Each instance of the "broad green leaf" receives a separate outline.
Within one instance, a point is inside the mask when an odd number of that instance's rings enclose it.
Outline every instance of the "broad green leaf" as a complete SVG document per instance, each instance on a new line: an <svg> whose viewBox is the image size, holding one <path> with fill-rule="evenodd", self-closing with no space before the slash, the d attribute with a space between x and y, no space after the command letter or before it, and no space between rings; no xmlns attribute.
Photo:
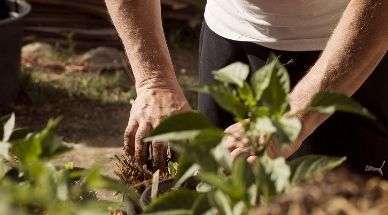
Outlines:
<svg viewBox="0 0 388 215"><path fill-rule="evenodd" d="M257 192L259 193L260 201L265 202L267 202L272 198L277 195L275 184L271 179L271 174L267 172L264 166L261 161L257 160L253 165L253 167L255 171L256 180Z"/></svg>
<svg viewBox="0 0 388 215"><path fill-rule="evenodd" d="M271 112L275 114L280 115L286 112L288 107L288 94L290 90L290 84L289 77L287 71L283 65L279 61L276 57L270 64L274 64L273 67L273 71L271 75L270 82L267 88L263 92L261 102L266 106L270 108Z"/></svg>
<svg viewBox="0 0 388 215"><path fill-rule="evenodd" d="M242 192L246 199L240 199L243 200L248 200L249 196L248 195L248 188L254 183L255 179L255 177L246 159L237 159L234 163L231 175L231 178L233 182L234 186Z"/></svg>
<svg viewBox="0 0 388 215"><path fill-rule="evenodd" d="M276 132L277 130L277 129L270 118L268 117L258 117L253 123L251 132L252 132L257 135L262 135L267 134L265 135L270 135Z"/></svg>
<svg viewBox="0 0 388 215"><path fill-rule="evenodd" d="M230 198L228 198L228 196L222 192L218 190L214 192L213 197L215 205L218 209L219 210L219 214L229 215L233 215L232 207Z"/></svg>
<svg viewBox="0 0 388 215"><path fill-rule="evenodd" d="M1 161L2 159L9 160L11 159L9 151L11 147L11 145L7 142L0 142L0 162L3 162Z"/></svg>
<svg viewBox="0 0 388 215"><path fill-rule="evenodd" d="M291 169L291 173L290 182L293 184L297 183L310 177L314 174L327 171L332 169L342 164L346 159L345 157L337 158L339 157L333 157L317 155L308 155L296 159L289 162L290 167Z"/></svg>
<svg viewBox="0 0 388 215"><path fill-rule="evenodd" d="M282 193L289 185L289 181L291 173L290 167L288 165L283 157L279 157L275 159L272 159L266 156L261 158L261 162L264 168L266 173L270 175L271 180L274 182L277 194L278 193Z"/></svg>
<svg viewBox="0 0 388 215"><path fill-rule="evenodd" d="M196 200L201 194L194 191L192 191L184 189L178 189L180 190L176 190L161 194L160 196L152 200L150 204L145 208L144 213L149 213L162 211L175 210L179 209L180 210L191 210L192 207Z"/></svg>
<svg viewBox="0 0 388 215"><path fill-rule="evenodd" d="M289 144L295 141L297 138L302 128L302 125L300 121L297 117L287 117L283 116L283 117L276 121L275 126L277 127L277 131L276 136L280 144Z"/></svg>
<svg viewBox="0 0 388 215"><path fill-rule="evenodd" d="M200 165L201 169L208 171L216 171L219 166L212 153L214 148L218 146L222 139L224 135L223 131L219 130L205 130L196 137L193 140L190 144L187 144L189 148L186 152L186 155L192 158L196 163Z"/></svg>
<svg viewBox="0 0 388 215"><path fill-rule="evenodd" d="M208 172L200 172L199 175L200 179L206 183L207 183L224 192L230 197L234 199L240 199L243 197L244 193L235 186L230 179L229 179L224 176L220 176L214 173Z"/></svg>
<svg viewBox="0 0 388 215"><path fill-rule="evenodd" d="M8 142L11 136L15 126L15 114L13 113L9 119L4 125L3 130L3 137L2 142Z"/></svg>
<svg viewBox="0 0 388 215"><path fill-rule="evenodd" d="M189 140L194 138L199 135L202 131L203 130L187 130L185 131L170 132L168 133L162 134L148 137L144 139L143 138L143 142L149 142L156 141L161 142L176 141Z"/></svg>
<svg viewBox="0 0 388 215"><path fill-rule="evenodd" d="M221 141L216 147L211 150L211 153L215 159L218 163L220 168L222 167L226 170L231 170L231 169L233 162L230 152L227 147L227 144L224 137Z"/></svg>
<svg viewBox="0 0 388 215"><path fill-rule="evenodd" d="M224 83L233 84L234 84L240 87L243 87L243 84L247 77L249 73L249 66L245 64L238 62L236 62L217 71L213 72L215 79Z"/></svg>
<svg viewBox="0 0 388 215"><path fill-rule="evenodd" d="M313 100L312 101L309 106L310 109L323 113L328 114L332 114L336 111L339 111L353 113L358 114L372 119L376 119L375 118L367 109L363 107L357 102L351 98L344 95L331 92L321 92L314 96Z"/></svg>
<svg viewBox="0 0 388 215"><path fill-rule="evenodd" d="M192 165L182 176L183 177L180 177L176 183L175 182L174 188L180 188L184 182L185 182L190 178L196 175L196 173L197 175L200 168L200 166L196 164Z"/></svg>
<svg viewBox="0 0 388 215"><path fill-rule="evenodd" d="M255 72L252 76L250 80L250 83L254 91L256 100L259 101L261 98L264 91L265 90L267 89L270 83L272 74L274 71L275 67L275 63L276 62L272 61L261 68Z"/></svg>
<svg viewBox="0 0 388 215"><path fill-rule="evenodd" d="M245 202L241 201L236 204L235 205L233 208L233 215L242 215L247 214L248 210L247 206L246 206Z"/></svg>
<svg viewBox="0 0 388 215"><path fill-rule="evenodd" d="M187 131L198 130L203 129L214 128L214 126L207 118L207 117L202 114L198 112L187 112L185 113L179 113L166 118L166 119L162 120L162 121L158 127L154 129L151 135L152 136L174 132L183 131Z"/></svg>
<svg viewBox="0 0 388 215"><path fill-rule="evenodd" d="M211 208L211 206L209 202L208 195L204 194L201 195L201 196L197 198L193 205L192 210L192 215L202 215Z"/></svg>
<svg viewBox="0 0 388 215"><path fill-rule="evenodd" d="M242 119L247 117L247 111L245 106L243 102L238 98L237 93L235 90L227 86L220 84L213 84L215 85L201 87L197 87L196 90L197 92L210 94L217 104L225 110L231 113L238 118Z"/></svg>
<svg viewBox="0 0 388 215"><path fill-rule="evenodd" d="M257 107L257 102L255 96L251 87L247 82L244 82L242 87L237 89L238 93L238 94L240 98L246 106L250 108L254 108Z"/></svg>

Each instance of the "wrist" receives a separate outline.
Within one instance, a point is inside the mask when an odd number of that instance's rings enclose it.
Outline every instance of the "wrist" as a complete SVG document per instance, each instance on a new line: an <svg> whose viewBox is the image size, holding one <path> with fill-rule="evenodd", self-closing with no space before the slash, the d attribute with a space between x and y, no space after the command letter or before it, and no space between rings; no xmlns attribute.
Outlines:
<svg viewBox="0 0 388 215"><path fill-rule="evenodd" d="M165 77L167 76L163 77L156 77L144 78L135 81L135 87L137 91L139 91L151 89L161 89L172 90L176 90L180 89L179 84L177 80L174 76L170 77Z"/></svg>

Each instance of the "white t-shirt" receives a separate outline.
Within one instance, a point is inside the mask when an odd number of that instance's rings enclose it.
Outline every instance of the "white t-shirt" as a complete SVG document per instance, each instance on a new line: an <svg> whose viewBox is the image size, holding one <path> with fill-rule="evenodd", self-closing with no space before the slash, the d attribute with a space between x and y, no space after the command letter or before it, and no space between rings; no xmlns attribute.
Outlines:
<svg viewBox="0 0 388 215"><path fill-rule="evenodd" d="M324 49L328 39L336 26L350 0L208 0L205 12L205 19L208 26L212 30L217 34L225 38L238 41L247 41L256 43L269 48L281 50L294 51L301 51L320 50Z"/></svg>

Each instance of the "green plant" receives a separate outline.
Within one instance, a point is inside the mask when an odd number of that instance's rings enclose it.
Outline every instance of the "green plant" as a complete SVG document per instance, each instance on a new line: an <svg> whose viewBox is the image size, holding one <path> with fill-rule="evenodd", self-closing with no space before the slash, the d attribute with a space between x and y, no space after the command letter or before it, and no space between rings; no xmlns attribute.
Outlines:
<svg viewBox="0 0 388 215"><path fill-rule="evenodd" d="M97 200L94 191L102 188L120 192L127 196L130 199L138 199L137 193L130 188L115 180L101 175L97 165L89 170L76 168L70 163L63 166L54 166L50 161L51 158L71 149L70 147L66 145L54 134L60 119L50 120L45 128L39 132L23 134L20 129L14 129L15 125L15 117L13 114L8 118L1 118L4 125L2 131L3 135L0 145L0 214L106 214L110 211L121 207L120 203Z"/></svg>
<svg viewBox="0 0 388 215"><path fill-rule="evenodd" d="M212 125L202 114L195 112L177 114L166 119L154 130L151 136L144 141L169 141L172 147L180 154L176 185L171 191L163 194L156 198L145 208L144 213L149 214L222 214L231 215L246 214L250 208L258 204L267 202L276 196L285 192L292 186L316 173L329 170L341 164L346 158L339 158L315 155L310 155L287 162L284 157L272 158L268 155L269 144L275 142L283 146L292 143L298 136L302 127L301 122L294 116L287 114L289 107L288 95L290 90L290 84L288 74L285 68L276 57L271 56L268 62L265 66L249 76L249 67L241 63L235 63L214 73L215 77L219 82L212 85L197 87L196 91L210 94L219 105L235 116L236 121L243 123L246 133L249 138L249 144L254 150L259 159L249 165L245 159L232 160L223 140L226 136L223 131ZM350 98L330 92L317 94L305 111L318 111L325 114L330 114L336 111L343 111L355 113L374 118L371 114ZM180 188L184 181L194 176L200 180L196 191Z"/></svg>

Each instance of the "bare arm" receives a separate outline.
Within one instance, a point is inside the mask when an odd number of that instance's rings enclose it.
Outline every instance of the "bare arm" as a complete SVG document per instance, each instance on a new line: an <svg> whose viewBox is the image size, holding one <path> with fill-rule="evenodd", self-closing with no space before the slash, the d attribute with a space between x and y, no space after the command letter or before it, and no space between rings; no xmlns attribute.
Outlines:
<svg viewBox="0 0 388 215"><path fill-rule="evenodd" d="M161 6L159 0L105 0L114 24L124 45L135 76L136 87L141 87L149 84L153 85L158 83L162 87L167 87L165 85L177 84L173 68L163 31L161 17Z"/></svg>
<svg viewBox="0 0 388 215"><path fill-rule="evenodd" d="M302 120L304 127L296 147L291 151L295 151L303 140L315 130L327 117L317 113L306 113L300 112L311 100L315 94L321 91L331 91L345 94L350 96L358 89L374 70L380 61L384 56L388 48L388 18L386 13L388 10L388 1L384 0L351 0L337 26L321 56L305 77L301 80L293 90L291 94L291 111L297 114Z"/></svg>
<svg viewBox="0 0 388 215"><path fill-rule="evenodd" d="M160 0L105 0L114 24L124 45L134 74L137 97L132 106L130 115L124 137L124 144L127 154L134 156L139 164L144 164L148 156L147 154L148 150L142 142L142 139L148 135L152 129L156 127L163 118L173 113L190 110L190 108L177 81L163 32L161 16L161 5ZM164 144L160 143L152 143L152 155L154 162L160 169L164 169L166 165L166 148Z"/></svg>

